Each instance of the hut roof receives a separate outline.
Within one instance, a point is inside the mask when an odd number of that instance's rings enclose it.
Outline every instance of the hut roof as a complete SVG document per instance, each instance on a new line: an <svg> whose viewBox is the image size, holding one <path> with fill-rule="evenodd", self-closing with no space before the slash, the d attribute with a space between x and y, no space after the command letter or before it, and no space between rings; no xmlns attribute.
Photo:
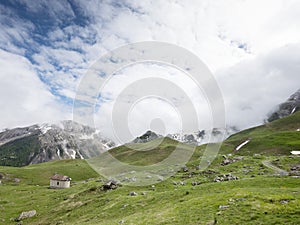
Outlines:
<svg viewBox="0 0 300 225"><path fill-rule="evenodd" d="M65 181L69 181L72 179L70 177L58 174L53 175L50 179L52 180Z"/></svg>

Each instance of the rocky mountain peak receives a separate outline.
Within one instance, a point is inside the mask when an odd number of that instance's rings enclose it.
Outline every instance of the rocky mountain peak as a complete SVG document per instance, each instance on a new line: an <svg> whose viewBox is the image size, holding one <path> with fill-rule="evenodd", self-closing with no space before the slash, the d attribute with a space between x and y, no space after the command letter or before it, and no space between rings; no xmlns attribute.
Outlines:
<svg viewBox="0 0 300 225"><path fill-rule="evenodd" d="M288 98L285 102L280 104L271 114L267 120L269 122L285 117L294 113L300 110L300 89L297 91Z"/></svg>
<svg viewBox="0 0 300 225"><path fill-rule="evenodd" d="M156 139L162 137L162 136L157 134L154 132L150 130L147 131L147 132L133 140L133 143L145 143Z"/></svg>

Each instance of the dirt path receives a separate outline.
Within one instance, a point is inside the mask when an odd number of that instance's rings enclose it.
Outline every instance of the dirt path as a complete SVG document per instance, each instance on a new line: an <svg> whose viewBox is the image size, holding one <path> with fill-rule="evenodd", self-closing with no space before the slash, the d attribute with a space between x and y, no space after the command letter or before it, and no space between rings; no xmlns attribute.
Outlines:
<svg viewBox="0 0 300 225"><path fill-rule="evenodd" d="M288 176L289 174L288 172L277 167L272 164L271 161L267 160L263 160L265 161L262 161L262 164L267 167L275 171L276 173L277 174L281 176Z"/></svg>

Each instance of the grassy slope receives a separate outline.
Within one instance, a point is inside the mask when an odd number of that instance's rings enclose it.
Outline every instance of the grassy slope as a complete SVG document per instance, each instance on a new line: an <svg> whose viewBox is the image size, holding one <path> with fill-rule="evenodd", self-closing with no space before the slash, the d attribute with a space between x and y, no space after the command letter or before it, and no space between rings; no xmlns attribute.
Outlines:
<svg viewBox="0 0 300 225"><path fill-rule="evenodd" d="M272 171L262 167L261 160L266 158L254 158L250 156L239 162L223 167L219 163L223 157L218 158L211 167L216 173L226 173L231 172L241 178L240 180L220 183L211 182L217 174L202 174L192 166L189 167L194 176L187 178L189 173L179 172L175 177L155 185L154 189L148 186L144 187L130 187L126 186L120 187L116 190L107 192L98 190L102 183L92 179L87 182L74 184L70 189L58 190L49 189L43 177L44 173L48 174L46 168L52 170L52 166L64 169L65 175L74 173L74 177L77 181L95 176L94 170L89 169L86 163L80 160L62 161L35 165L34 169L24 168L1 168L2 172L14 174L14 177L24 177L20 183L4 181L0 189L0 224L16 224L9 219L17 217L20 212L28 210L36 209L39 215L23 221L26 224L116 224L123 219L126 224L206 224L215 220L220 224L296 224L300 219L300 179L288 177L272 177ZM186 186L173 186L172 181L186 181ZM134 197L127 195L131 191L136 191L139 195ZM26 179L33 175L31 171L35 171L33 183ZM202 185L192 186L191 181L200 181ZM227 209L219 209L219 205L229 205ZM86 173L79 172L75 164L79 165L80 171L84 169ZM242 172L246 168L251 168L252 172ZM257 176L258 171L264 171L264 175ZM281 200L289 200L287 204L280 203ZM140 195L143 191L147 195Z"/></svg>
<svg viewBox="0 0 300 225"><path fill-rule="evenodd" d="M161 138L145 143L138 143L130 144L127 146L121 146L110 150L109 153L117 159L123 162L133 165L151 165L161 161L169 156L176 148L178 146L181 150L186 151L191 150L192 146L182 144L172 139L165 137L166 138Z"/></svg>
<svg viewBox="0 0 300 225"><path fill-rule="evenodd" d="M112 191L104 192L99 189L103 182L96 182L98 175L88 165L85 161L77 160L55 161L21 168L5 167L0 167L0 172L11 178L16 177L22 180L18 183L12 180L3 180L0 189L0 224L16 224L9 219L17 217L20 212L33 209L38 210L38 215L23 222L27 224L117 224L123 219L125 224L212 224L216 219L221 224L297 224L300 220L300 178L272 176L275 172L261 164L263 160L268 160L284 170L290 170L291 166L300 164L300 157L265 155L253 157L252 154L258 147L267 153L270 145L274 140L269 138L275 135L279 140L287 134L288 140L284 139L279 147L283 148L287 142L297 142L297 136L290 136L289 132L294 134L299 124L299 113L289 117L272 123L267 126L263 126L244 131L229 138L223 146L222 154L230 151L244 139L251 137L253 142L257 140L257 144L253 150L250 144L243 147L239 153L245 155L242 160L226 166L221 166L222 156L218 156L208 169L213 170L212 174L201 172L195 169L199 162L198 157L201 156L202 150L205 146L198 147L192 159L188 164L189 172L179 172L173 177L152 187L134 187L124 186ZM110 151L117 159L137 165L146 165L157 162L172 152L177 142L166 138L160 145L153 150L143 152L133 151L123 146ZM48 189L48 179L56 171L70 176L76 181L87 181L74 183L70 189L58 190ZM239 180L219 183L212 182L216 175L230 173L240 178ZM152 142L144 145L138 144L145 150L158 142ZM173 185L173 181L184 181L186 185ZM131 190L139 194L133 197L128 195ZM229 205L227 209L219 209L219 205ZM200 185L192 186L192 181L200 182ZM282 200L287 200L286 204L282 204ZM260 135L264 141L259 142ZM140 195L143 191L146 195Z"/></svg>
<svg viewBox="0 0 300 225"><path fill-rule="evenodd" d="M233 135L226 140L223 145L222 150L223 153L233 153L235 148L240 144L246 140L251 139L251 141L239 150L236 154L245 155L252 155L256 153L274 155L274 154L285 155L289 155L291 150L300 150L300 132L295 130L300 129L300 111L290 116L258 127L248 129Z"/></svg>

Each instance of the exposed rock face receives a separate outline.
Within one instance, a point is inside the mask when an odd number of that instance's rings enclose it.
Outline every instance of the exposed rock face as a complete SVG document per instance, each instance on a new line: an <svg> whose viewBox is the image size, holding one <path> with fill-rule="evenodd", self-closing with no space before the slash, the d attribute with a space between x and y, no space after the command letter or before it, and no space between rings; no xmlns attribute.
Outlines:
<svg viewBox="0 0 300 225"><path fill-rule="evenodd" d="M156 139L161 137L163 136L159 135L152 131L147 131L146 133L141 136L140 136L133 140L133 143L145 143Z"/></svg>
<svg viewBox="0 0 300 225"><path fill-rule="evenodd" d="M300 110L300 88L298 91L289 97L287 101L279 105L275 111L271 114L267 120L269 122L285 117L294 113Z"/></svg>
<svg viewBox="0 0 300 225"><path fill-rule="evenodd" d="M63 121L58 124L49 124L35 125L28 127L11 129L0 133L0 165L18 166L22 166L30 164L34 164L59 159L89 158L97 155L115 146L115 144L110 140L103 137L96 129L71 121Z"/></svg>

